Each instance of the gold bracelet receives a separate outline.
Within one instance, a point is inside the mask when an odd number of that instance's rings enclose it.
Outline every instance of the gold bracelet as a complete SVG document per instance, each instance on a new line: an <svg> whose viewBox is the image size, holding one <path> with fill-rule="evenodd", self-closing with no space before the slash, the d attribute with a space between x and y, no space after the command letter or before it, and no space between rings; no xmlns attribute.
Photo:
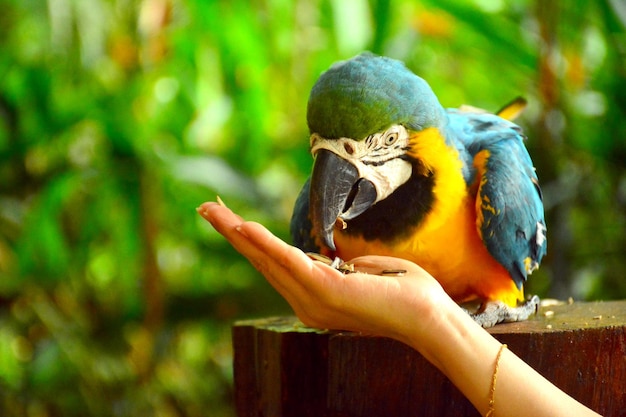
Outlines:
<svg viewBox="0 0 626 417"><path fill-rule="evenodd" d="M495 367L491 382L490 393L489 407L485 417L491 417L495 410L495 393L497 377L501 357L503 350L508 347L506 344L502 344L500 348L496 357L495 363Z"/></svg>

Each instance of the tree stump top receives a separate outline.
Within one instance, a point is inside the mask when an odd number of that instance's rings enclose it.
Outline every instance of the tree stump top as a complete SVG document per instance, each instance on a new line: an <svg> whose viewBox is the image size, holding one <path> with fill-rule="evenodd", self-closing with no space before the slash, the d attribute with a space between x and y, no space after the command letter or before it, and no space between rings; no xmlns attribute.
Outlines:
<svg viewBox="0 0 626 417"><path fill-rule="evenodd" d="M235 388L237 412L240 417L276 416L357 417L390 416L479 416L477 412L449 380L412 348L394 340L350 332L320 330L306 327L294 317L275 317L237 322L233 328ZM540 373L570 395L600 413L609 416L626 416L626 301L576 302L541 307L536 316L525 322L501 324L487 330Z"/></svg>
<svg viewBox="0 0 626 417"><path fill-rule="evenodd" d="M616 327L626 327L626 301L600 301L596 302L556 302L551 305L543 305L535 316L524 322L499 324L488 330L492 335L503 334L547 333Z"/></svg>
<svg viewBox="0 0 626 417"><path fill-rule="evenodd" d="M523 322L500 324L486 330L493 335L504 334L549 333L577 330L605 328L626 326L626 300L623 301L569 302L556 301L552 304L541 306L536 315ZM347 332L311 328L304 325L294 316L282 316L257 319L242 320L235 323L234 327L249 326L281 333L285 332L346 334Z"/></svg>

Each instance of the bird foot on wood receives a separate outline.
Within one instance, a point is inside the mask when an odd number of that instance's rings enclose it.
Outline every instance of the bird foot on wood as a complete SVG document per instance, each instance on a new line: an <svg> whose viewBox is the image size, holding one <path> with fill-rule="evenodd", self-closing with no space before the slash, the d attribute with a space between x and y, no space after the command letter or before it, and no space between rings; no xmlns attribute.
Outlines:
<svg viewBox="0 0 626 417"><path fill-rule="evenodd" d="M484 328L492 327L499 323L524 321L537 312L540 303L540 299L537 295L531 297L528 301L516 307L512 307L500 301L489 301L482 304L476 312L471 312L467 309L463 308L474 320Z"/></svg>

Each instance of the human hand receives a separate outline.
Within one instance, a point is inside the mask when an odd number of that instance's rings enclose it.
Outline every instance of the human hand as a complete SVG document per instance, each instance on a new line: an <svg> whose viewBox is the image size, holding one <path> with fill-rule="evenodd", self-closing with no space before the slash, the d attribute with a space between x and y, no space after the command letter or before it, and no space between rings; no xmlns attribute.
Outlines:
<svg viewBox="0 0 626 417"><path fill-rule="evenodd" d="M312 260L300 250L283 242L260 224L243 220L229 209L216 203L203 203L197 211L265 276L268 281L287 301L304 324L312 327L355 331L395 338L408 343L410 339L429 331L440 309L447 304L453 303L436 280L416 264L397 258L377 256L360 257L349 261L357 272L344 274L321 262ZM381 270L407 270L403 276L381 276Z"/></svg>
<svg viewBox="0 0 626 417"><path fill-rule="evenodd" d="M488 409L486 398L493 375L493 364L484 358L494 358L503 347L457 306L434 278L414 263L392 257L366 256L349 261L357 272L345 274L321 262L312 260L300 250L283 242L259 223L245 221L227 208L216 203L203 203L197 211L263 274L270 283L289 303L304 324L312 327L355 331L395 338L413 347L438 368L462 391L481 413L486 413ZM499 364L497 400L499 415L597 415L562 392L513 354L505 351ZM382 270L399 269L408 271L404 276L378 275ZM533 381L521 386L518 381Z"/></svg>

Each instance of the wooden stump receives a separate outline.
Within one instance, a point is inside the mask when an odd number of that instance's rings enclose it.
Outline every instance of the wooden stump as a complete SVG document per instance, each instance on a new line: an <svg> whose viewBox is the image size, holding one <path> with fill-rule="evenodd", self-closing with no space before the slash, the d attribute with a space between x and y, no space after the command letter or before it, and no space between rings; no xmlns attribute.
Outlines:
<svg viewBox="0 0 626 417"><path fill-rule="evenodd" d="M237 322L233 328L235 397L238 417L329 417L480 416L471 404L446 377L414 350L397 341L347 332L323 331L304 327L294 316ZM626 416L626 301L611 301L542 307L537 316L526 322L499 325L489 330L491 334L561 389L591 408L606 416Z"/></svg>

